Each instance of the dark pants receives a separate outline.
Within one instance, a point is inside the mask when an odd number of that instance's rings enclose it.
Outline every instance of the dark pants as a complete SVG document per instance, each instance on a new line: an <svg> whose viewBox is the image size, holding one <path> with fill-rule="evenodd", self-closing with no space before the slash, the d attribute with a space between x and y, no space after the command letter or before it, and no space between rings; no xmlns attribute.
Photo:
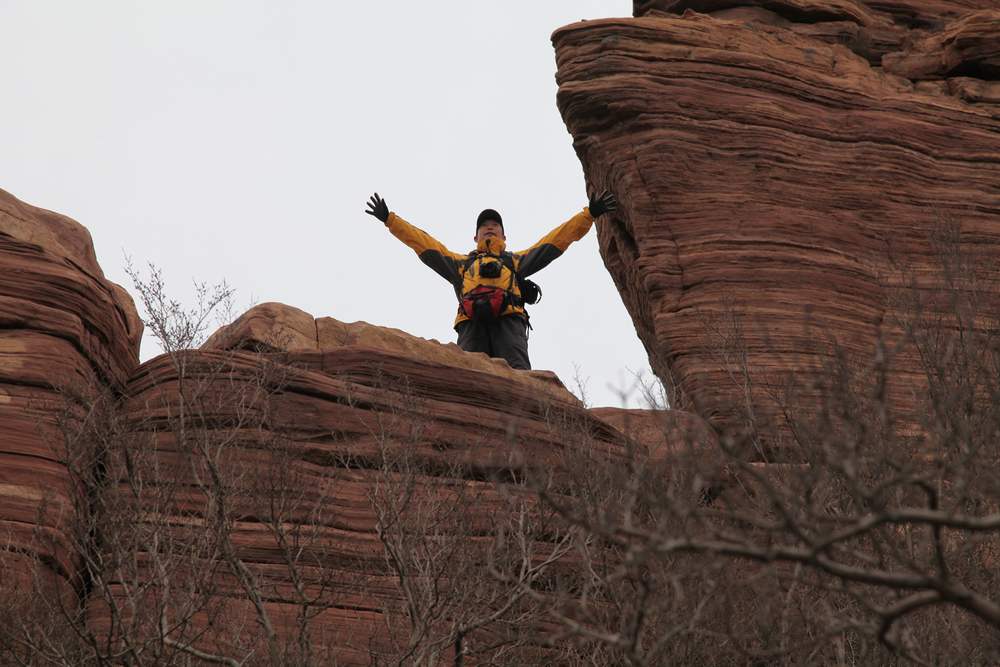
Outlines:
<svg viewBox="0 0 1000 667"><path fill-rule="evenodd" d="M531 368L527 347L527 328L524 319L515 315L502 316L493 323L485 324L468 320L457 325L458 339L457 344L464 350L470 352L483 352L492 357L505 359L512 368L526 370Z"/></svg>

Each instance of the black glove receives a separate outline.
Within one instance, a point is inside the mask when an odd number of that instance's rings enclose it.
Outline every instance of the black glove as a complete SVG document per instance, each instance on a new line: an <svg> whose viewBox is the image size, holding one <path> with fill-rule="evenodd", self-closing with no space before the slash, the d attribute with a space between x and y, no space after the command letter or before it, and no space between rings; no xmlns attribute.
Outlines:
<svg viewBox="0 0 1000 667"><path fill-rule="evenodd" d="M383 224L387 223L389 212L386 202L375 192L367 204L368 208L365 212L381 221Z"/></svg>
<svg viewBox="0 0 1000 667"><path fill-rule="evenodd" d="M590 198L588 207L591 214L595 219L607 212L612 212L618 209L618 203L616 198L610 191L604 191Z"/></svg>

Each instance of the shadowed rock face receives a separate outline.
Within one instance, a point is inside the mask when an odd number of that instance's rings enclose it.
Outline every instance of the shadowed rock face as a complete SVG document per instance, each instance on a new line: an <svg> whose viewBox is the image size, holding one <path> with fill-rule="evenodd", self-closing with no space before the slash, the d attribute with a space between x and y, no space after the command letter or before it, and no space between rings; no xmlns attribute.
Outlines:
<svg viewBox="0 0 1000 667"><path fill-rule="evenodd" d="M46 562L57 581L70 578L73 571L68 544L76 517L71 500L72 483L57 423L67 411L67 390L99 387L120 392L138 361L138 348L142 327L130 297L118 286L106 280L97 263L88 231L67 217L23 203L4 191L0 191L0 540L7 550L0 578L23 576L29 560L39 558Z"/></svg>
<svg viewBox="0 0 1000 667"><path fill-rule="evenodd" d="M794 379L794 401L810 406L820 399L819 384L835 347L871 364L878 336L897 337L903 287L915 282L924 293L945 286L936 239L958 230L960 251L977 260L966 276L984 283L995 280L1000 238L1000 111L994 78L1000 14L991 0L918 2L668 0L636 3L637 18L599 20L565 26L553 35L558 65L558 103L590 184L615 191L623 204L618 213L598 225L601 252L660 377L679 389L687 403L718 430L746 427L745 405L752 405L757 426L778 441L784 432L777 396ZM914 414L922 380L914 358L897 358L889 390L905 421ZM994 290L985 290L981 306L987 316L1000 314ZM837 37L837 31L864 36L862 49Z"/></svg>

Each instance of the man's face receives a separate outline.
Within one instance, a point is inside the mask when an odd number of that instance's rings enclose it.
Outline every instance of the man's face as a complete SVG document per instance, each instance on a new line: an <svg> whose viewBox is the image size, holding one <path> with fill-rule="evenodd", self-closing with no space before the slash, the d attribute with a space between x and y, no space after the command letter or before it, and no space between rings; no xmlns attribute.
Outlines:
<svg viewBox="0 0 1000 667"><path fill-rule="evenodd" d="M496 222L491 220L485 222L478 228L474 239L477 245L481 243L485 239L492 238L505 240L502 226Z"/></svg>

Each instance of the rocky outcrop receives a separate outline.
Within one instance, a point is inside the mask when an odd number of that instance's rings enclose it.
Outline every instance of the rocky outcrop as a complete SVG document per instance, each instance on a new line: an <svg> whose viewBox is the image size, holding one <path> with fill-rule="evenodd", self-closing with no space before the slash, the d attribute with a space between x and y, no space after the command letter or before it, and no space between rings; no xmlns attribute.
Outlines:
<svg viewBox="0 0 1000 667"><path fill-rule="evenodd" d="M387 543L415 539L406 549L419 559L432 540L443 571L437 596L446 601L456 576L484 589L465 592L465 608L490 608L489 577L484 570L498 527L511 520L511 502L538 519L536 503L518 500L524 479L548 480L566 473L567 462L615 461L624 455L624 437L614 427L588 413L551 373L513 371L502 361L364 323L346 324L279 304L259 305L214 335L200 351L156 358L138 367L127 388L126 419L134 458L114 468L119 506L127 507L133 495L145 520L138 530L113 541L138 549L138 563L111 592L121 608L129 608L130 580L165 589L201 590L202 598L178 597L166 612L146 604L177 630L174 637L227 656L268 653L268 641L261 618L267 616L281 651L298 651L305 627L310 654L346 664L371 664L373 655L400 656L411 636L404 587L434 562L410 562L411 571L401 575ZM519 656L533 663L544 648L531 634L531 621L516 626ZM90 623L104 631L115 627L113 608L97 594L91 603ZM527 536L536 557L551 551L557 530ZM475 637L496 639L511 631L502 619L477 629ZM215 572L200 578L198 564L214 561ZM409 509L394 519L392 512L404 501ZM259 595L260 614L248 587ZM307 619L299 615L307 598ZM180 563L171 552L186 554ZM482 594L482 604L468 604Z"/></svg>
<svg viewBox="0 0 1000 667"><path fill-rule="evenodd" d="M75 567L70 558L77 516L77 478L67 468L79 462L67 459L64 443L66 422L71 420L76 407L71 396L83 391L121 390L138 361L138 350L142 327L130 297L117 285L106 280L96 260L90 236L84 227L64 216L23 203L0 190L0 414L0 543L3 547L1 579L24 577L34 563L45 563L44 569L58 581L74 580Z"/></svg>
<svg viewBox="0 0 1000 667"><path fill-rule="evenodd" d="M540 370L524 372L512 370L505 360L492 358L482 353L466 353L453 343L442 344L437 341L419 338L397 329L377 326L365 322L343 323L331 317L316 318L296 308L278 303L265 303L254 307L232 323L216 331L204 345L202 349L262 351L269 352L320 352L346 348L366 348L400 357L409 357L426 362L467 369L510 381L515 386L522 387L526 397L548 395L562 402L575 400L553 372Z"/></svg>
<svg viewBox="0 0 1000 667"><path fill-rule="evenodd" d="M566 527L534 495L539 489L558 498L566 487L614 469L637 446L663 466L672 450L656 430L663 427L697 448L710 446L711 433L697 417L650 411L588 411L550 371L513 371L506 362L378 326L319 318L283 304L261 304L213 335L200 350L178 352L137 364L141 324L128 294L102 276L86 229L69 219L0 195L0 419L5 437L0 445L1 621L7 629L73 654L73 637L96 633L103 653L122 655L145 648L217 662L265 655L272 665L300 661L366 664L385 659L451 662L460 647L474 663L478 647L497 644L529 664L550 659L554 649L542 635L543 607L522 594L546 581L532 569L559 555L539 572L550 578L575 565ZM515 585L496 576L503 568L526 579Z"/></svg>
<svg viewBox="0 0 1000 667"><path fill-rule="evenodd" d="M981 289L995 280L995 259L1000 249L1000 110L995 105L995 37L1000 14L992 0L867 2L850 0L667 0L636 3L636 18L590 21L561 28L553 36L558 61L559 105L590 184L614 190L622 201L621 210L598 227L601 252L659 375L719 431L756 428L775 448L760 455L779 458L785 431L782 402L816 407L838 349L860 365L875 363L876 340L898 341L908 285L925 295L948 285L941 263L942 239L959 240L953 247L973 259L962 280L980 283L984 320L999 314L995 291ZM922 371L912 351L895 356L889 390L904 429L917 427ZM858 35L864 49L842 36Z"/></svg>

